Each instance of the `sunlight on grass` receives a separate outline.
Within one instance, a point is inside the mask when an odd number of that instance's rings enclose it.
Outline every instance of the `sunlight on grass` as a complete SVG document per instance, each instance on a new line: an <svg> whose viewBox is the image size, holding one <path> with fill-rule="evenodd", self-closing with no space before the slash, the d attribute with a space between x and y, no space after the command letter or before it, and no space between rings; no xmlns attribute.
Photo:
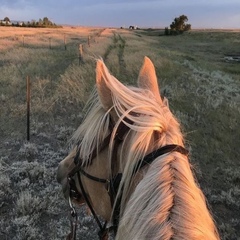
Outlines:
<svg viewBox="0 0 240 240"><path fill-rule="evenodd" d="M239 238L239 199L240 195L239 182L239 140L240 130L239 126L240 112L240 65L223 62L224 53L239 52L240 32L212 31L194 31L174 37L166 37L162 35L163 30L149 30L145 29L133 31L126 29L107 29L68 27L60 29L40 29L0 27L1 34L0 41L0 145L0 201L1 215L0 224L4 230L0 234L0 238L23 239L64 239L69 230L68 209L56 180L56 169L59 161L63 159L68 151L67 142L83 118L83 107L95 83L95 71L96 59L103 58L112 74L125 84L136 85L139 71L144 56L150 57L155 66L162 95L168 98L170 107L180 121L186 136L186 142L191 151L191 162L196 170L198 178L216 217L223 240ZM31 141L26 143L26 78L29 74L31 81ZM85 216L85 210L80 210L81 222L85 227L78 230L81 236L87 236L87 239L93 239L96 232L96 228L90 216ZM83 44L83 62L79 62L79 44ZM63 40L66 35L67 45L65 50ZM92 36L89 47L88 43L88 35ZM48 44L51 38L51 50Z"/></svg>

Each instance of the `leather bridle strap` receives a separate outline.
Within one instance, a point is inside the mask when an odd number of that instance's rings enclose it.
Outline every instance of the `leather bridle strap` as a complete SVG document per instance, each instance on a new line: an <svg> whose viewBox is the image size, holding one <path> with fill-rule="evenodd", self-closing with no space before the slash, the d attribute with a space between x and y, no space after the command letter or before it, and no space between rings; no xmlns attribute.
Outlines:
<svg viewBox="0 0 240 240"><path fill-rule="evenodd" d="M104 179L93 176L84 171L82 168L79 168L78 172L77 172L79 175L79 172L89 179L90 179L97 182L103 183L107 183L110 181L108 179Z"/></svg>
<svg viewBox="0 0 240 240"><path fill-rule="evenodd" d="M187 156L189 153L189 151L183 147L179 145L174 144L170 144L165 146L164 146L152 152L147 155L141 160L138 161L134 168L133 174L131 175L135 175L138 170L142 168L146 165L150 165L156 158L168 153L173 152L178 152L182 154Z"/></svg>
<svg viewBox="0 0 240 240"><path fill-rule="evenodd" d="M78 179L80 188L81 190L82 195L93 216L100 230L98 233L99 237L99 239L104 240L108 238L107 233L108 233L108 229L106 228L107 224L107 221L102 225L90 201L88 196L87 195L83 185L79 171L78 170L77 175ZM92 176L87 174L87 177L95 181L95 177ZM100 179L96 178L96 179L101 180L103 180L104 179ZM86 173L83 171L85 176ZM103 181L99 181L101 182Z"/></svg>

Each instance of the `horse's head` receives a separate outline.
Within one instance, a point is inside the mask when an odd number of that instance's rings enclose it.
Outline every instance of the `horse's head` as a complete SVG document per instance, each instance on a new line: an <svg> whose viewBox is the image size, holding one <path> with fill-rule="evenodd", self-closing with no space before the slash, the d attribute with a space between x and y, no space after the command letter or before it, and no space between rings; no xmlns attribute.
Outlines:
<svg viewBox="0 0 240 240"><path fill-rule="evenodd" d="M86 202L93 213L97 213L105 219L117 224L120 216L121 219L116 239L155 239L161 236L161 239L173 239L176 235L176 239L218 239L216 229L206 206L205 200L193 177L187 156L187 152L183 146L183 139L178 122L169 110L167 100L161 98L154 66L146 56L138 78L138 87L128 87L119 82L108 70L101 59L97 62L96 75L96 88L87 105L87 111L83 122L74 135L75 146L68 156L59 164L57 176L58 180L62 185L65 197L73 200L79 204Z"/></svg>
<svg viewBox="0 0 240 240"><path fill-rule="evenodd" d="M143 65L139 75L138 82L139 88L127 87L122 84L110 74L103 61L98 60L96 70L96 85L97 91L94 92L88 104L90 106L86 116L82 124L76 132L73 138L77 144L67 157L60 163L57 174L58 182L62 184L64 195L67 199L69 196L69 173L74 172L72 175L78 189L79 195L73 200L80 204L85 201L78 183L77 174L75 174L76 165L90 175L100 179L111 180L111 176L115 176L119 173L123 173L126 164L130 154L136 154L135 158L140 158L142 154L147 153L150 146L143 146L142 141L146 141L154 143L154 137L150 134L143 135L141 139L129 144L133 139L133 132L139 131L142 125L148 126L143 123L147 120L146 116L150 114L154 115L154 108L157 112L160 105L165 105L160 97L158 85L154 67L149 58L145 57ZM97 213L106 219L110 219L112 212L112 206L108 183L104 183L100 181L95 181L80 173L83 186L87 196L93 207ZM155 126L150 131L159 131L164 126ZM132 152L132 144L136 144L135 148L139 150L136 152ZM116 139L116 135L121 135L122 140ZM138 145L142 145L142 148Z"/></svg>

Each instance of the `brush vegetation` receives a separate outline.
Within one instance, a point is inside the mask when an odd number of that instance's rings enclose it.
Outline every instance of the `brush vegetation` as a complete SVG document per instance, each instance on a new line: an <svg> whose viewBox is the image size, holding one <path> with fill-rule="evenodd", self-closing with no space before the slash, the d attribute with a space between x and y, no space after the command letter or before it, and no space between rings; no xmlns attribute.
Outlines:
<svg viewBox="0 0 240 240"><path fill-rule="evenodd" d="M64 239L70 229L68 203L63 199L61 188L56 181L56 171L58 164L66 155L68 151L67 141L81 122L83 107L95 82L95 70L96 58L102 57L110 70L120 81L128 84L135 85L144 56L149 56L155 65L161 88L162 95L168 98L170 107L181 123L188 147L191 153L191 161L200 184L207 198L223 240L235 240L240 238L240 173L239 158L240 130L239 126L240 112L240 65L223 62L224 54L239 53L240 40L240 31L192 31L176 36L164 36L164 30L149 29L132 31L121 29L72 28L50 29L33 29L0 27L0 146L0 239ZM83 207L79 212L81 227L78 234L82 239L96 239L96 224ZM26 143L26 80L27 74L31 80L31 141ZM79 63L79 43L83 44L83 62ZM88 44L88 36L90 36L90 48ZM66 39L66 49L64 43L64 35ZM51 38L51 49L48 45Z"/></svg>

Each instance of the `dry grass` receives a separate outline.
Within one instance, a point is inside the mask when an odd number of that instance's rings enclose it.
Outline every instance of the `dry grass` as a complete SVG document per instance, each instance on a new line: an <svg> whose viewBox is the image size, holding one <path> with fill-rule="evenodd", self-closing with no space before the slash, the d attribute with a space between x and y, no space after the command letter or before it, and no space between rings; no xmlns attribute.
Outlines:
<svg viewBox="0 0 240 240"><path fill-rule="evenodd" d="M239 140L240 131L238 121L240 117L240 72L239 64L230 64L223 61L224 54L230 52L239 52L240 33L236 31L194 31L180 36L172 37L159 36L163 30L140 30L77 28L65 27L61 29L36 29L0 27L1 36L0 41L0 161L0 239L64 239L69 230L68 214L69 210L56 181L56 169L59 161L67 155L67 141L80 123L82 116L82 109L95 82L95 66L96 58L102 57L113 74L123 82L134 85L144 56L149 56L155 64L162 92L169 100L170 106L180 120L186 135L187 144L191 150L191 160L196 170L199 181L207 197L219 227L223 240L235 240L240 238L239 199L240 195ZM31 142L25 142L26 134L26 123L25 84L26 74L31 77ZM92 219L81 210L79 220L83 226L78 233L81 239L96 239L96 226ZM79 65L78 52L79 43L84 44L84 64ZM63 41L64 33L67 41L67 50L65 51ZM91 34L91 47L87 43L87 38ZM49 37L53 47L49 49ZM22 35L24 35L24 47L22 41Z"/></svg>
<svg viewBox="0 0 240 240"><path fill-rule="evenodd" d="M64 48L64 38L66 39L66 43L71 43L74 41L79 41L79 43L86 40L88 37L99 31L99 29L80 27L66 27L53 29L39 28L31 28L9 27L1 27L0 25L0 30L1 34L0 41L1 41L0 50L6 50L13 47L24 44L35 48L38 46L49 47L50 42L49 39L51 39L51 47L62 45Z"/></svg>

